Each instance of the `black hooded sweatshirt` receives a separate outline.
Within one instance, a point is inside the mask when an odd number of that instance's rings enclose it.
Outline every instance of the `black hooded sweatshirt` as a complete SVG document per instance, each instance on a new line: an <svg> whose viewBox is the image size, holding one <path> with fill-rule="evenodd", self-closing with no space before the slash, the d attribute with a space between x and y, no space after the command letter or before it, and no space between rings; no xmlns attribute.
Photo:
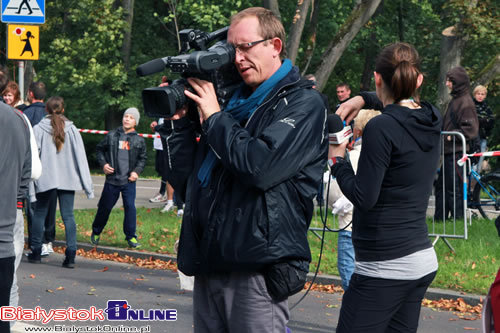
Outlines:
<svg viewBox="0 0 500 333"><path fill-rule="evenodd" d="M454 131L462 133L465 137L466 140L470 140L478 136L479 124L475 105L470 94L470 83L469 78L464 68L460 67L456 67L447 72L447 77L453 84L451 93L452 99L449 104L443 120L443 131ZM449 154L453 153L453 140L445 140L444 149L445 154ZM455 143L455 152L462 152L462 145Z"/></svg>
<svg viewBox="0 0 500 333"><path fill-rule="evenodd" d="M363 132L363 146L359 160L357 173L355 176L350 164L342 160L333 166L333 171L343 193L355 206L353 218L353 233L352 237L357 261L381 261L399 258L430 247L426 222L426 211L440 155L440 131L442 123L440 112L430 104L423 102L420 109L411 109L395 104L388 105L383 109L383 113L369 121Z"/></svg>

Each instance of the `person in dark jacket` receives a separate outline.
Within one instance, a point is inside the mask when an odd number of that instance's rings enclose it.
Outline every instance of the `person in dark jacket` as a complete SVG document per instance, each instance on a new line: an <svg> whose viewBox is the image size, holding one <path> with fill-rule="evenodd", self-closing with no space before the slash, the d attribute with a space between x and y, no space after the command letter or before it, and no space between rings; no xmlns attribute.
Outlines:
<svg viewBox="0 0 500 333"><path fill-rule="evenodd" d="M335 332L417 332L421 302L426 290L434 278L438 267L437 257L428 236L426 221L426 209L431 192L436 168L440 157L440 132L442 119L439 111L429 103L419 101L417 90L423 82L423 76L420 71L418 53L410 44L396 43L383 48L376 61L375 73L376 97L366 92L342 104L337 113L344 119L352 117L361 107L383 109L381 114L368 122L362 136L363 144L356 174L344 158L347 141L340 145L330 145L330 156L334 156L329 162L342 192L354 205L352 241L354 245L356 262L349 286L343 297L338 326Z"/></svg>
<svg viewBox="0 0 500 333"><path fill-rule="evenodd" d="M435 195L436 207L434 217L436 221L444 220L450 218L463 218L464 214L463 194L464 188L462 185L464 182L463 167L458 167L457 162L464 154L462 147L461 141L457 140L451 136L444 136L444 160L439 172L438 178L435 184ZM446 84L450 91L452 98L449 104L443 120L443 131L450 131L462 133L467 141L474 139L478 136L478 128L479 124L475 106L470 93L470 80L464 68L460 67L455 67L447 73Z"/></svg>
<svg viewBox="0 0 500 333"><path fill-rule="evenodd" d="M303 288L311 257L307 236L308 229L313 213L313 198L317 195L327 157L326 106L310 80L304 80L288 58L282 61L284 46L284 29L278 18L269 10L262 8L248 8L232 16L227 39L235 48L235 65L243 81L222 112L212 83L194 78L187 79L196 94L185 91L185 95L196 102L202 121L200 143L196 142L195 121L199 116L186 117L187 109L180 109L161 132L172 169L169 180L178 194L186 199L178 252L178 267L184 274L195 277L193 298L194 332L285 332L289 315L287 297Z"/></svg>
<svg viewBox="0 0 500 333"><path fill-rule="evenodd" d="M485 86L479 85L474 88L473 93L473 100L475 105L479 123L479 133L481 153L487 151L488 143L488 139L493 129L495 122L494 115L490 107L486 102L487 90ZM477 166L476 170L479 174L481 172L484 159L484 157L480 157Z"/></svg>
<svg viewBox="0 0 500 333"><path fill-rule="evenodd" d="M100 235L107 222L112 209L121 194L123 199L124 213L123 230L126 237L125 239L130 247L140 247L136 233L136 209L135 205L136 191L136 182L140 174L144 169L147 157L146 152L146 145L144 139L137 134L135 128L139 122L140 116L139 111L135 108L128 108L124 113L121 127L109 132L103 140L96 146L97 154L97 160L106 175L104 187L98 205L98 209L92 225L91 243L98 246Z"/></svg>

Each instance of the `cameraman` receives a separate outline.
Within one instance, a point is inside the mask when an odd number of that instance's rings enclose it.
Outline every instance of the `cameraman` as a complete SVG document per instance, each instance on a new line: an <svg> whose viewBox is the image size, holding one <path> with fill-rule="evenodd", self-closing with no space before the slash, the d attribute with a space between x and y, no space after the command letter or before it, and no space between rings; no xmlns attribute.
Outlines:
<svg viewBox="0 0 500 333"><path fill-rule="evenodd" d="M283 25L272 12L263 8L249 8L232 16L227 41L236 47L235 65L244 82L222 112L212 83L195 78L187 79L196 94L185 90L185 94L196 103L202 124L200 142L196 143L196 115L184 108L178 111L160 132L169 154L169 181L186 202L178 253L178 267L184 273L195 277L193 301L195 332L284 332L289 316L287 297L303 289L311 258L307 235L314 208L313 199L318 192L327 158L326 108L319 93L312 88L312 83L300 77L299 71L288 59L282 60L285 38Z"/></svg>

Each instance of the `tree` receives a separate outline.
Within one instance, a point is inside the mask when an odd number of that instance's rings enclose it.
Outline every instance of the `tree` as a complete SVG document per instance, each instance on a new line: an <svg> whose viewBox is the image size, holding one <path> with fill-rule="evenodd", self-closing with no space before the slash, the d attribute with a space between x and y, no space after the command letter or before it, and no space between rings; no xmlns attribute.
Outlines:
<svg viewBox="0 0 500 333"><path fill-rule="evenodd" d="M326 83L337 62L345 50L364 24L366 24L382 0L361 0L356 5L346 22L342 26L339 31L328 46L322 57L323 60L316 70L315 75L316 76L318 89L322 90Z"/></svg>
<svg viewBox="0 0 500 333"><path fill-rule="evenodd" d="M297 8L294 16L292 22L292 24L289 30L290 30L286 47L287 53L288 58L294 63L297 56L299 46L302 34L306 20L311 0L298 0L297 4Z"/></svg>

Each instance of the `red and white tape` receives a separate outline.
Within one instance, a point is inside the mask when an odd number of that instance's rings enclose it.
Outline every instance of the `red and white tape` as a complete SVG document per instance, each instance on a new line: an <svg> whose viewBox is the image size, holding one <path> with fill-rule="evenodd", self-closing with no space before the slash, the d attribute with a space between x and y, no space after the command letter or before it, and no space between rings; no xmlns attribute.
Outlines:
<svg viewBox="0 0 500 333"><path fill-rule="evenodd" d="M100 134L108 134L109 132L110 131L102 130L83 129L79 129L79 130L81 133ZM148 134L138 133L138 135L147 138L160 138L160 135L152 134Z"/></svg>
<svg viewBox="0 0 500 333"><path fill-rule="evenodd" d="M457 164L462 167L469 157L483 157L500 156L500 151L489 151L487 152L482 152L470 154L465 154L461 159L457 161Z"/></svg>

